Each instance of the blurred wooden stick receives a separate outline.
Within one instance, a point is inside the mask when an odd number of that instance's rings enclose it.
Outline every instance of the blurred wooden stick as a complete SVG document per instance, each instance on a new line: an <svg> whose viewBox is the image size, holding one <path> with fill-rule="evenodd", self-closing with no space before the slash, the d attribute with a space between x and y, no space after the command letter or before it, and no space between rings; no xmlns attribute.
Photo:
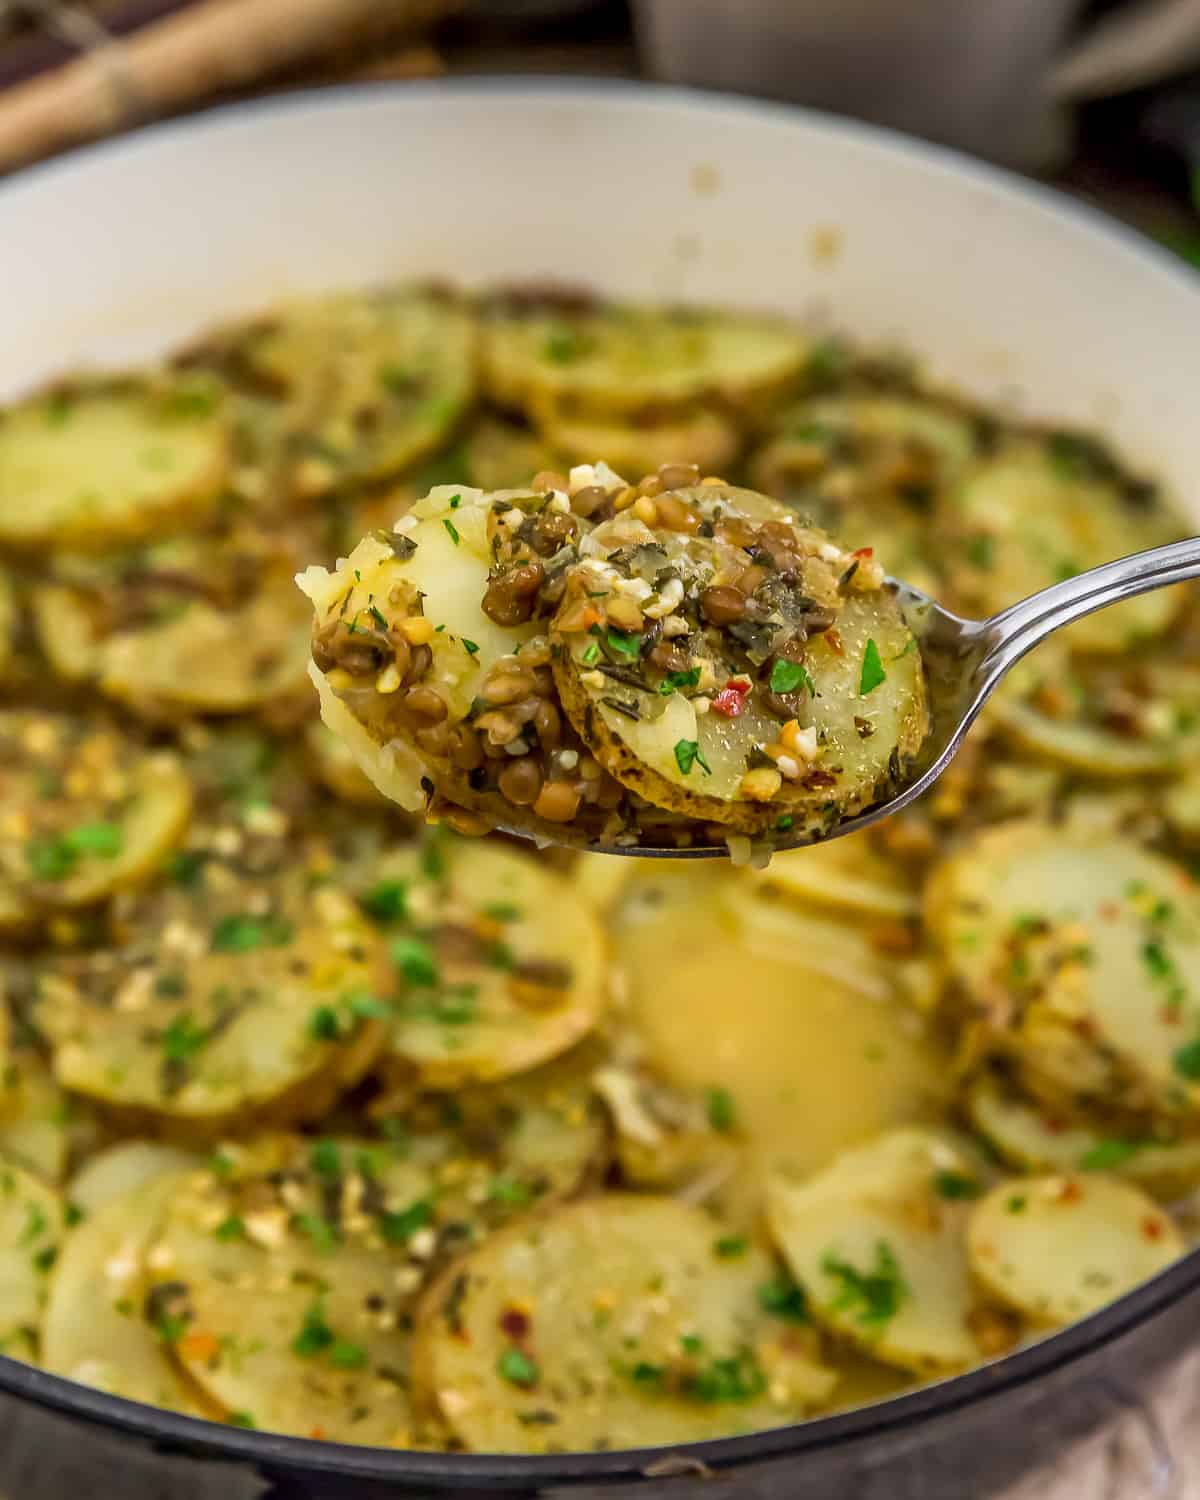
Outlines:
<svg viewBox="0 0 1200 1500"><path fill-rule="evenodd" d="M455 7L449 0L201 0L193 5L47 74L0 94L0 172L126 126L139 117L153 117L321 56L333 47L371 35L412 33Z"/></svg>

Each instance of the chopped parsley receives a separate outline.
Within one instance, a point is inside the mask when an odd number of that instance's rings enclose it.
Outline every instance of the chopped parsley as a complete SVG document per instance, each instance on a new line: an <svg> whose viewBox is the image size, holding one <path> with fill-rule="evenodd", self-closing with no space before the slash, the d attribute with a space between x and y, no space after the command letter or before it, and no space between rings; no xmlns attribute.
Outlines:
<svg viewBox="0 0 1200 1500"><path fill-rule="evenodd" d="M1175 1073L1189 1081L1200 1081L1200 1037L1182 1045L1173 1054L1172 1063Z"/></svg>
<svg viewBox="0 0 1200 1500"><path fill-rule="evenodd" d="M575 330L564 324L553 326L547 334L542 347L543 358L554 364L569 364L579 358L584 351L585 342Z"/></svg>
<svg viewBox="0 0 1200 1500"><path fill-rule="evenodd" d="M1006 1211L1011 1214L1018 1214L1025 1211L1027 1204L1027 1197L1023 1194L1014 1194L1007 1199L1005 1206Z"/></svg>
<svg viewBox="0 0 1200 1500"><path fill-rule="evenodd" d="M26 860L35 879L47 881L63 880L73 873L80 858L91 855L102 858L114 858L123 851L123 831L119 824L107 822L84 823L53 838L31 840L25 850Z"/></svg>
<svg viewBox="0 0 1200 1500"><path fill-rule="evenodd" d="M882 663L878 646L873 638L869 638L865 646L860 677L859 696L866 696L887 680L887 675Z"/></svg>
<svg viewBox="0 0 1200 1500"><path fill-rule="evenodd" d="M581 656L581 661L586 665L592 665L600 659L600 648L596 641L591 641L587 646Z"/></svg>
<svg viewBox="0 0 1200 1500"><path fill-rule="evenodd" d="M685 775L689 774L694 764L699 764L706 775L711 775L711 769L704 756L698 741L681 739L674 744L674 758L681 773Z"/></svg>
<svg viewBox="0 0 1200 1500"><path fill-rule="evenodd" d="M815 686L809 673L802 664L779 658L772 667L769 680L770 691L779 694L790 694L803 687L811 696L815 696Z"/></svg>
<svg viewBox="0 0 1200 1500"><path fill-rule="evenodd" d="M348 1370L362 1369L367 1365L368 1357L365 1347L349 1340L336 1338L330 1350L330 1362L336 1368Z"/></svg>
<svg viewBox="0 0 1200 1500"><path fill-rule="evenodd" d="M725 1133L732 1131L737 1124L737 1114L735 1104L731 1093L723 1087L710 1087L705 1092L705 1106L708 1123L713 1130Z"/></svg>
<svg viewBox="0 0 1200 1500"><path fill-rule="evenodd" d="M787 1274L781 1274L771 1281L759 1285L756 1293L759 1306L769 1315L791 1323L805 1324L811 1321L804 1290Z"/></svg>
<svg viewBox="0 0 1200 1500"><path fill-rule="evenodd" d="M492 920L502 923L510 923L522 920L523 912L521 908L510 903L499 902L485 905L483 909L483 914Z"/></svg>
<svg viewBox="0 0 1200 1500"><path fill-rule="evenodd" d="M460 641L468 654L474 656L479 652L480 648L477 643L464 637Z"/></svg>
<svg viewBox="0 0 1200 1500"><path fill-rule="evenodd" d="M896 1314L909 1292L894 1253L884 1240L876 1243L875 1263L870 1270L862 1271L832 1251L826 1253L821 1260L821 1270L838 1285L838 1291L831 1305L834 1310L852 1312L860 1325L878 1331Z"/></svg>
<svg viewBox="0 0 1200 1500"><path fill-rule="evenodd" d="M536 1386L540 1377L540 1372L536 1361L516 1347L509 1347L504 1350L497 1359L496 1369L500 1377L508 1383L527 1389Z"/></svg>
<svg viewBox="0 0 1200 1500"><path fill-rule="evenodd" d="M202 1049L209 1039L209 1029L199 1025L187 1011L174 1017L162 1033L161 1042L164 1055L168 1062L182 1063L191 1059Z"/></svg>
<svg viewBox="0 0 1200 1500"><path fill-rule="evenodd" d="M753 1353L746 1351L732 1357L715 1359L698 1371L685 1377L681 1383L681 1394L694 1400L707 1403L744 1402L757 1398L766 1388L766 1378Z"/></svg>
<svg viewBox="0 0 1200 1500"><path fill-rule="evenodd" d="M379 1216L380 1231L388 1244L403 1244L421 1229L431 1224L433 1217L433 1208L430 1199L418 1199L400 1211L386 1211Z"/></svg>
<svg viewBox="0 0 1200 1500"><path fill-rule="evenodd" d="M323 1302L319 1298L309 1304L306 1310L300 1331L293 1340L291 1346L292 1352L301 1357L312 1357L330 1348L335 1342L335 1336L325 1320Z"/></svg>
<svg viewBox="0 0 1200 1500"><path fill-rule="evenodd" d="M335 1141L328 1139L320 1139L313 1144L309 1156L309 1165L316 1174L327 1179L337 1179L341 1172L341 1160L340 1149Z"/></svg>
<svg viewBox="0 0 1200 1500"><path fill-rule="evenodd" d="M243 1219L235 1214L227 1217L218 1224L213 1232L216 1239L220 1242L225 1243L234 1242L245 1238L245 1224Z"/></svg>
<svg viewBox="0 0 1200 1500"><path fill-rule="evenodd" d="M718 1238L713 1245L714 1254L719 1258L726 1259L735 1259L744 1255L749 1247L749 1240L743 1235L731 1235Z"/></svg>
<svg viewBox="0 0 1200 1500"><path fill-rule="evenodd" d="M339 1237L335 1226L319 1215L307 1213L298 1213L293 1216L292 1222L295 1228L311 1240L315 1248L321 1253L328 1254L336 1247Z"/></svg>
<svg viewBox="0 0 1200 1500"><path fill-rule="evenodd" d="M1079 1169L1087 1171L1110 1170L1118 1167L1129 1161L1142 1148L1138 1142L1116 1139L1101 1140L1081 1156L1078 1162Z"/></svg>
<svg viewBox="0 0 1200 1500"><path fill-rule="evenodd" d="M288 920L272 916L257 916L246 913L228 915L217 922L212 930L210 945L213 952L244 954L265 947L285 947L294 938L294 928Z"/></svg>
<svg viewBox="0 0 1200 1500"><path fill-rule="evenodd" d="M982 1186L973 1176L952 1170L942 1170L935 1173L932 1180L933 1187L939 1196L949 1200L964 1200L978 1198L982 1192Z"/></svg>
<svg viewBox="0 0 1200 1500"><path fill-rule="evenodd" d="M620 656L630 659L637 659L640 655L642 640L641 636L634 632L628 632L611 627L606 631L605 640L610 650Z"/></svg>
<svg viewBox="0 0 1200 1500"><path fill-rule="evenodd" d="M407 902L408 882L401 880L385 880L377 883L361 897L361 904L365 912L375 920L384 922L403 921L407 915Z"/></svg>
<svg viewBox="0 0 1200 1500"><path fill-rule="evenodd" d="M400 971L406 982L412 985L429 987L438 984L439 972L435 954L429 943L417 937L405 936L394 940L390 949L392 961Z"/></svg>
<svg viewBox="0 0 1200 1500"><path fill-rule="evenodd" d="M228 1418L231 1425L246 1429L255 1429L257 1424L252 1414L243 1410L231 1411Z"/></svg>
<svg viewBox="0 0 1200 1500"><path fill-rule="evenodd" d="M326 1041L338 1041L341 1036L341 1023L337 1010L331 1005L322 1005L315 1008L309 1017L308 1034L313 1040Z"/></svg>
<svg viewBox="0 0 1200 1500"><path fill-rule="evenodd" d="M443 517L442 523L455 546L458 546L460 542L460 535L454 524L448 517Z"/></svg>
<svg viewBox="0 0 1200 1500"><path fill-rule="evenodd" d="M668 696L676 690L699 685L700 671L699 666L685 670L667 673L663 680L659 685L658 692L664 696Z"/></svg>
<svg viewBox="0 0 1200 1500"><path fill-rule="evenodd" d="M491 1201L507 1206L519 1207L529 1204L535 1196L534 1189L527 1183L515 1178L498 1176L492 1179L489 1185L488 1196Z"/></svg>
<svg viewBox="0 0 1200 1500"><path fill-rule="evenodd" d="M372 617L377 625L384 630L388 630L388 621L379 608L372 602L368 607L368 612Z"/></svg>

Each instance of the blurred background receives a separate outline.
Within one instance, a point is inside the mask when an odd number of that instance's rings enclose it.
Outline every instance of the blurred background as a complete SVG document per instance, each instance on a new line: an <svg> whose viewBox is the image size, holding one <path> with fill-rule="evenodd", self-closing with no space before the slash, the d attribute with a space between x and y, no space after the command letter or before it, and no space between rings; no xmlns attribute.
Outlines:
<svg viewBox="0 0 1200 1500"><path fill-rule="evenodd" d="M799 102L893 126L1050 180L1131 222L1200 268L1200 0L0 0L0 175L90 139L230 100L300 87L484 73L529 73L642 77Z"/></svg>

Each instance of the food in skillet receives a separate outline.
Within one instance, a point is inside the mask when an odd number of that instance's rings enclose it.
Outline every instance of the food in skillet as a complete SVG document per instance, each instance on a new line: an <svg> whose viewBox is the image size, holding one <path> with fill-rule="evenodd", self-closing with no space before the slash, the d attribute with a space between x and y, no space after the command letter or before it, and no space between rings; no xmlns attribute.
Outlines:
<svg viewBox="0 0 1200 1500"><path fill-rule="evenodd" d="M657 807L665 830L765 841L773 821L865 794L920 718L920 671L874 582L881 571L915 580L967 613L1173 533L1171 511L1094 438L1014 424L929 391L901 364L728 312L617 306L545 291L482 298L405 286L317 299L216 331L162 370L62 383L0 412L0 1347L61 1376L213 1421L351 1443L533 1453L685 1442L805 1419L962 1371L1066 1324L1155 1273L1194 1241L1200 1169L1200 898L1192 870L1200 837L1200 614L1191 595L1158 594L1074 630L1014 675L934 794L881 827L752 868L668 868L450 831L488 820L586 844L594 829L634 838ZM359 549L358 569L309 578L354 598L328 645L371 671L326 663L324 696L388 791L404 762L439 784L432 829L380 794L324 724L307 674L312 616L291 575ZM743 569L713 621L691 574L734 561ZM400 707L423 690L446 695L432 737ZM399 678L399 638L425 675L389 693L384 641ZM455 767L442 741L469 729L483 758ZM803 787L783 759L834 774L840 788ZM753 771L774 771L769 800L737 796ZM549 548L561 526L581 555L559 571ZM863 690L867 638L887 678ZM872 557L830 556L822 529ZM543 820L547 787L572 821Z"/></svg>
<svg viewBox="0 0 1200 1500"><path fill-rule="evenodd" d="M760 841L828 828L888 793L927 732L921 655L869 547L849 554L765 495L701 477L695 466L667 465L634 487L601 463L539 476L530 489L493 492L443 485L416 501L394 531L366 537L333 573L315 567L299 580L316 605L312 659L326 723L345 737L376 786L410 812L449 803L491 824L549 841L635 845L644 832L682 844L703 840L707 825Z"/></svg>

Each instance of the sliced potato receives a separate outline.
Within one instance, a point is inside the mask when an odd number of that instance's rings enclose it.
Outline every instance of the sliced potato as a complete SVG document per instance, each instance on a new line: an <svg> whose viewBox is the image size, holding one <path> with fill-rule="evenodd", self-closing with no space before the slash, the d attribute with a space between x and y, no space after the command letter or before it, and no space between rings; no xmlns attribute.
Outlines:
<svg viewBox="0 0 1200 1500"><path fill-rule="evenodd" d="M1018 668L988 708L1015 745L1048 762L1106 781L1170 774L1200 760L1200 671L1183 663L1139 658L1068 659L1065 652L1036 652Z"/></svg>
<svg viewBox="0 0 1200 1500"><path fill-rule="evenodd" d="M385 1446L411 1446L416 1438L408 1397L409 1338L403 1330L403 1310L424 1276L420 1256L406 1263L402 1249L429 1252L433 1245L431 1181L427 1171L372 1143L267 1139L222 1149L214 1169L192 1175L174 1197L150 1258L156 1284L145 1304L147 1317L163 1334L180 1366L229 1421L266 1430Z"/></svg>
<svg viewBox="0 0 1200 1500"><path fill-rule="evenodd" d="M945 531L951 551L954 588L966 607L988 616L1041 588L1102 563L1168 541L1179 527L1160 508L1130 496L1116 480L1062 464L1052 443L1029 442L1014 443L967 474L948 498ZM1159 591L1092 615L1071 627L1070 641L1080 650L1118 653L1165 630L1183 602L1179 590Z"/></svg>
<svg viewBox="0 0 1200 1500"><path fill-rule="evenodd" d="M337 735L322 721L315 721L306 728L304 739L306 752L311 761L314 776L337 797L352 804L378 808L387 802L366 774L345 739Z"/></svg>
<svg viewBox="0 0 1200 1500"><path fill-rule="evenodd" d="M403 1142L403 1159L431 1173L434 1224L445 1251L458 1251L531 1206L555 1202L600 1179L608 1162L606 1123L593 1089L593 1076L600 1062L601 1048L585 1043L558 1059L510 1079L491 1084L470 1085L451 1094L425 1091L377 1102L372 1113L381 1113L390 1137Z"/></svg>
<svg viewBox="0 0 1200 1500"><path fill-rule="evenodd" d="M89 1157L71 1178L66 1189L66 1198L89 1221L113 1203L162 1178L198 1169L203 1163L196 1154L164 1143L148 1140L132 1139L118 1142Z"/></svg>
<svg viewBox="0 0 1200 1500"><path fill-rule="evenodd" d="M972 1328L973 1299L967 1269L965 1229L969 1195L982 1187L968 1158L936 1132L912 1128L893 1131L836 1158L829 1167L802 1183L777 1176L768 1186L767 1213L771 1235L806 1293L813 1316L833 1332L865 1348L874 1358L924 1375L952 1373L978 1363L982 1352Z"/></svg>
<svg viewBox="0 0 1200 1500"><path fill-rule="evenodd" d="M935 593L940 570L930 517L940 493L957 478L975 454L976 438L969 419L925 397L871 394L807 399L788 408L776 422L774 438L753 459L750 478L757 488L783 499L833 532L849 547L871 546L889 573Z"/></svg>
<svg viewBox="0 0 1200 1500"><path fill-rule="evenodd" d="M820 830L878 799L922 742L927 728L921 655L893 597L874 578L858 590L859 562L797 524L784 507L749 491L705 486L677 491L672 498L692 514L688 530L649 529L632 513L622 513L589 534L585 548L598 565L573 574L554 626L566 649L553 666L564 711L609 774L654 805L750 834L769 834L782 820L792 835L809 828ZM641 658L643 635L612 628L631 585L650 590L647 611L673 574L679 575L691 632L670 642L685 667L672 674ZM763 546L785 547L796 562L765 573L752 599L722 580L744 576ZM602 609L582 602L606 591ZM696 527L716 528L712 540L697 533Z"/></svg>
<svg viewBox="0 0 1200 1500"><path fill-rule="evenodd" d="M82 1101L70 1099L59 1086L45 1060L32 1046L16 1046L8 1054L0 1081L0 1154L55 1186L63 1183L74 1144L88 1107Z"/></svg>
<svg viewBox="0 0 1200 1500"><path fill-rule="evenodd" d="M420 288L399 287L311 300L283 308L249 330L238 356L256 379L283 393L288 403L281 422L290 490L308 498L351 483L392 477L438 448L465 413L474 395L476 334L473 317L462 301Z"/></svg>
<svg viewBox="0 0 1200 1500"><path fill-rule="evenodd" d="M972 1082L965 1098L971 1123L1011 1166L1030 1172L1108 1172L1136 1184L1162 1201L1176 1200L1200 1184L1200 1140L1187 1137L1170 1140L1107 1135L1100 1124L1076 1121L1039 1106L1000 1084L993 1076L985 1073Z"/></svg>
<svg viewBox="0 0 1200 1500"><path fill-rule="evenodd" d="M53 1047L53 1066L59 1082L133 1125L189 1139L207 1139L252 1121L316 1118L369 1066L383 1040L376 981L383 978L373 934L334 883L308 888L303 874L241 876L212 858L130 916L131 939L121 948L59 959L42 968L34 1019Z"/></svg>
<svg viewBox="0 0 1200 1500"><path fill-rule="evenodd" d="M1013 1180L996 1187L972 1209L966 1237L972 1271L989 1293L1040 1325L1059 1326L1075 1321L1145 1281L1185 1252L1183 1238L1168 1216L1138 1188L1101 1175L1056 1175Z"/></svg>
<svg viewBox="0 0 1200 1500"><path fill-rule="evenodd" d="M436 865L416 850L401 851L381 862L376 872L377 888L403 891L402 909L391 928L390 948L401 988L386 1057L402 1077L414 1076L427 1086L448 1087L465 1081L497 1079L525 1071L569 1049L598 1023L606 1003L604 940L597 920L566 877L524 855L492 845L450 839L439 845Z"/></svg>
<svg viewBox="0 0 1200 1500"><path fill-rule="evenodd" d="M527 485L538 472L553 470L555 457L553 449L533 430L493 417L483 417L472 429L464 442L464 454L471 485L487 491L501 490Z"/></svg>
<svg viewBox="0 0 1200 1500"><path fill-rule="evenodd" d="M231 463L229 418L223 390L209 376L187 375L159 376L156 380L56 391L34 397L0 414L0 543L21 548L67 547L104 548L161 533L209 514L221 496Z"/></svg>
<svg viewBox="0 0 1200 1500"><path fill-rule="evenodd" d="M640 476L654 473L663 465L695 463L704 474L721 473L736 460L742 442L735 424L711 410L682 415L674 420L637 423L608 421L589 416L563 416L557 409L537 407L540 430L548 446L570 464L594 462L600 454L618 472Z"/></svg>
<svg viewBox="0 0 1200 1500"><path fill-rule="evenodd" d="M920 914L919 894L910 872L873 845L869 833L774 856L766 870L752 873L749 877L814 904L877 918L906 921Z"/></svg>
<svg viewBox="0 0 1200 1500"><path fill-rule="evenodd" d="M721 1255L719 1225L700 1211L668 1198L607 1195L570 1206L503 1231L447 1272L427 1292L418 1315L413 1366L415 1399L440 1415L468 1448L488 1452L582 1451L678 1443L781 1425L827 1403L836 1378L818 1361L815 1343L764 1310L761 1288L777 1280L768 1256L748 1242L732 1257Z"/></svg>
<svg viewBox="0 0 1200 1500"><path fill-rule="evenodd" d="M804 336L784 323L729 314L608 304L575 310L497 302L484 322L483 360L485 388L502 405L524 409L538 401L603 416L678 410L714 396L737 407L785 394L801 377L809 348Z"/></svg>
<svg viewBox="0 0 1200 1500"><path fill-rule="evenodd" d="M0 802L10 810L0 820L0 927L26 925L48 912L95 903L121 888L149 881L182 836L191 811L191 789L177 756L164 752L149 752L116 729L104 724L34 711L0 712Z"/></svg>
<svg viewBox="0 0 1200 1500"><path fill-rule="evenodd" d="M50 1284L42 1328L41 1363L51 1372L118 1396L193 1415L213 1415L175 1369L161 1331L145 1322L143 1310L149 1283L146 1256L176 1195L182 1191L188 1177L162 1159L156 1169L134 1174L124 1187L88 1207L80 1224L66 1236Z"/></svg>
<svg viewBox="0 0 1200 1500"><path fill-rule="evenodd" d="M1194 1025L1189 1011L1200 988L1200 899L1183 869L1119 836L1069 824L1061 828L1023 822L984 832L938 869L926 891L927 921L964 996L977 1047L1012 1055L1025 1086L1052 1105L1085 1106L1137 1115L1188 1116L1200 1109L1200 1086L1193 1075Z"/></svg>
<svg viewBox="0 0 1200 1500"><path fill-rule="evenodd" d="M0 1352L9 1357L30 1361L37 1358L48 1276L53 1266L63 1235L63 1212L59 1196L40 1179L11 1162L0 1162Z"/></svg>
<svg viewBox="0 0 1200 1500"><path fill-rule="evenodd" d="M149 557L124 560L116 576L99 572L86 579L71 569L65 581L38 586L31 603L39 639L55 672L67 681L93 681L102 692L149 718L247 712L292 699L307 699L308 616L292 585L293 564L287 550L252 542L243 547L221 543L191 545L176 568L165 548Z"/></svg>

